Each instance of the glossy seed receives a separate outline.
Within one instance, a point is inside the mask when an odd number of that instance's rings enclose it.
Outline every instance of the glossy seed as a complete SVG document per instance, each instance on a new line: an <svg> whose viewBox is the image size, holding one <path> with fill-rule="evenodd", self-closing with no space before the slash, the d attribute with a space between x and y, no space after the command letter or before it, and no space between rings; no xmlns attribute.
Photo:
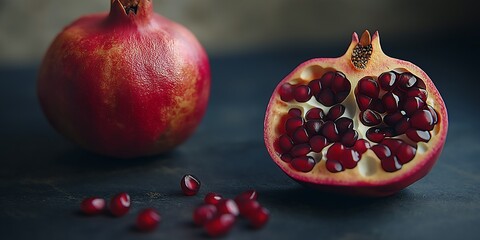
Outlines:
<svg viewBox="0 0 480 240"><path fill-rule="evenodd" d="M296 108L291 108L290 110L289 108L288 114L289 116L294 117L301 117L302 113L302 111L300 109Z"/></svg>
<svg viewBox="0 0 480 240"><path fill-rule="evenodd" d="M357 104L360 110L363 111L364 111L369 108L372 101L372 98L369 97L361 94L358 94L356 97Z"/></svg>
<svg viewBox="0 0 480 240"><path fill-rule="evenodd" d="M308 134L308 136L312 136L317 135L320 133L322 125L323 125L323 121L319 120L310 120L305 123L305 128Z"/></svg>
<svg viewBox="0 0 480 240"><path fill-rule="evenodd" d="M317 96L316 94L316 97L317 101L324 105L328 107L332 106L335 104L336 104L335 96L332 90L328 88L323 88Z"/></svg>
<svg viewBox="0 0 480 240"><path fill-rule="evenodd" d="M335 142L339 140L339 135L338 130L334 122L328 121L323 126L321 132L322 130L322 135L330 142Z"/></svg>
<svg viewBox="0 0 480 240"><path fill-rule="evenodd" d="M353 129L353 120L349 118L345 117L340 117L342 118L338 118L335 122L336 127L337 125L337 131L338 129L339 133L343 133L348 130L351 129Z"/></svg>
<svg viewBox="0 0 480 240"><path fill-rule="evenodd" d="M306 120L319 120L323 119L325 115L322 109L318 108L313 108L309 110L308 110L305 116Z"/></svg>
<svg viewBox="0 0 480 240"><path fill-rule="evenodd" d="M434 119L431 112L427 109L428 110L420 110L416 112L411 116L410 121L409 121L412 128L419 130L429 131L433 129L434 125Z"/></svg>
<svg viewBox="0 0 480 240"><path fill-rule="evenodd" d="M328 159L326 162L326 166L327 170L333 173L340 172L344 170L344 168L341 163L337 160L332 159Z"/></svg>
<svg viewBox="0 0 480 240"><path fill-rule="evenodd" d="M285 128L288 134L292 135L295 130L299 127L303 125L303 119L299 117L294 117L287 119L287 121L285 123Z"/></svg>
<svg viewBox="0 0 480 240"><path fill-rule="evenodd" d="M290 84L288 83L286 83L282 85L279 90L279 94L281 99L282 100L286 102L292 101L294 97L293 96L293 91L294 87Z"/></svg>
<svg viewBox="0 0 480 240"><path fill-rule="evenodd" d="M300 145L296 145L291 149L290 154L291 156L295 158L296 157L304 156L310 152L311 148L309 144L298 144Z"/></svg>
<svg viewBox="0 0 480 240"><path fill-rule="evenodd" d="M390 91L394 86L396 81L396 74L393 72L384 72L377 79L381 88L386 91Z"/></svg>
<svg viewBox="0 0 480 240"><path fill-rule="evenodd" d="M291 138L288 135L284 134L285 135L281 135L278 141L279 146L281 151L281 153L285 153L289 151L293 146L293 142Z"/></svg>
<svg viewBox="0 0 480 240"><path fill-rule="evenodd" d="M329 120L334 121L336 120L344 114L345 110L345 106L339 104L330 108L326 116L326 119Z"/></svg>
<svg viewBox="0 0 480 240"><path fill-rule="evenodd" d="M305 143L309 141L309 137L307 131L304 127L299 127L293 132L292 137L292 139L295 144Z"/></svg>
<svg viewBox="0 0 480 240"><path fill-rule="evenodd" d="M360 79L357 86L358 90L358 92L371 98L377 98L379 94L379 87L377 83L373 78L369 77L365 77L361 79Z"/></svg>
<svg viewBox="0 0 480 240"><path fill-rule="evenodd" d="M322 136L318 135L312 137L309 142L311 149L313 152L317 152L318 153L322 151L324 147L328 145L328 142L326 138Z"/></svg>
<svg viewBox="0 0 480 240"><path fill-rule="evenodd" d="M397 150L396 154L395 154L400 164L405 164L412 160L415 156L416 152L416 148L405 143L405 144L400 145Z"/></svg>
<svg viewBox="0 0 480 240"><path fill-rule="evenodd" d="M343 133L340 140L342 144L346 146L347 147L351 147L354 145L358 138L358 133L357 131L352 129L349 129Z"/></svg>
<svg viewBox="0 0 480 240"><path fill-rule="evenodd" d="M402 166L399 162L396 156L391 156L383 160L381 160L381 165L383 169L387 172L394 172L399 170L403 167Z"/></svg>
<svg viewBox="0 0 480 240"><path fill-rule="evenodd" d="M297 170L303 172L309 172L312 170L315 165L315 160L310 156L301 156L303 157L298 157L294 158L291 162L292 167Z"/></svg>
<svg viewBox="0 0 480 240"><path fill-rule="evenodd" d="M305 85L299 85L294 88L293 93L294 99L298 102L306 102L310 99L312 95L311 91L309 87Z"/></svg>
<svg viewBox="0 0 480 240"><path fill-rule="evenodd" d="M406 131L406 134L408 138L415 142L427 142L431 139L431 135L429 131L425 131L413 129L410 129Z"/></svg>
<svg viewBox="0 0 480 240"><path fill-rule="evenodd" d="M380 114L376 112L369 109L366 110L360 113L360 121L366 126L374 126L380 124L382 120Z"/></svg>
<svg viewBox="0 0 480 240"><path fill-rule="evenodd" d="M382 160L387 158L391 156L392 154L392 153L388 147L384 145L380 144L378 144L376 145L371 147L370 149L376 154L378 158Z"/></svg>
<svg viewBox="0 0 480 240"><path fill-rule="evenodd" d="M396 94L392 92L387 92L382 98L382 103L385 108L386 112L390 113L395 112L398 110L400 98Z"/></svg>

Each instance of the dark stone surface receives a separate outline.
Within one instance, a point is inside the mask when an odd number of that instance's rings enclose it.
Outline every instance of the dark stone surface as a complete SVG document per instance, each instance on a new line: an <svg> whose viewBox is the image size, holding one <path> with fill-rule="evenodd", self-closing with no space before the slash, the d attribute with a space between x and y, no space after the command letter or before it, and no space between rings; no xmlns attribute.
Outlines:
<svg viewBox="0 0 480 240"><path fill-rule="evenodd" d="M328 49L303 50L285 49L280 52L253 53L212 59L213 80L211 102L206 116L196 133L188 142L169 154L145 159L123 160L110 159L87 153L65 140L50 127L41 113L35 94L36 67L0 69L0 231L1 239L130 239L138 237L144 239L207 239L202 230L191 225L191 213L207 192L214 191L229 197L250 188L258 189L260 202L271 211L271 220L265 228L257 231L249 229L245 221L240 221L225 239L455 239L476 239L480 231L480 174L480 145L478 123L479 118L478 77L474 71L478 64L472 51L479 51L474 46L476 37L470 42L457 44L445 49L443 43L426 42L415 46L404 46L400 43L384 44L385 52L396 57L410 60L423 68L435 82L442 93L449 109L450 125L447 143L437 164L428 176L394 196L377 199L360 199L343 197L307 190L290 179L270 160L263 143L263 116L270 94L277 82L301 62L315 56L337 56L345 50L341 46ZM130 192L133 204L130 214L119 219L108 216L85 217L78 213L79 203L84 197L96 195L108 198L120 191ZM156 231L146 234L136 232L132 227L137 213L144 207L155 207L162 213L163 221ZM199 195L189 198L180 194L179 179L187 172L198 176L203 184Z"/></svg>

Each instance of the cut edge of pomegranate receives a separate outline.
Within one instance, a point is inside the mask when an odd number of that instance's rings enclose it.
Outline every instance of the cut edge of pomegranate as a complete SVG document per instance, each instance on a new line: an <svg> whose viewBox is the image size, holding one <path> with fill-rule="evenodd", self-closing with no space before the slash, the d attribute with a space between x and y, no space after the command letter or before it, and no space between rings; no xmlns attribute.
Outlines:
<svg viewBox="0 0 480 240"><path fill-rule="evenodd" d="M326 171L324 159L317 163L312 170L306 173L294 170L289 163L281 160L275 144L276 138L284 133L278 127L281 117L286 115L289 107L298 107L301 103L288 104L281 100L278 94L272 95L268 105L264 122L264 139L268 152L276 163L288 176L301 183L318 188L346 193L355 195L382 196L390 195L406 187L426 175L431 169L440 155L446 139L448 124L448 117L444 102L438 91L426 73L418 67L409 62L388 57L381 50L378 31L371 37L371 43L375 50L372 54L367 68L369 72L378 75L388 70L407 71L424 80L425 88L429 94L427 101L437 112L439 120L432 131L432 137L428 144L419 142L417 148L422 149L429 148L425 151L420 150L413 160L416 164L407 164L403 166L402 170L391 173L385 172L386 176L375 174L368 176L354 176L359 174L357 169L347 169L341 172L333 173ZM307 84L312 80L320 78L325 72L340 69L347 76L353 86L364 76L363 71L355 68L350 61L350 55L359 41L358 36L355 32L352 36L352 42L344 55L338 58L317 58L306 61L296 68L277 85L275 92L276 93L284 83L297 84ZM367 158L376 158L372 151L367 151L358 163L359 165ZM354 87L352 89L346 101L353 95ZM376 62L380 58L384 58L382 62ZM402 66L401 70L395 66Z"/></svg>

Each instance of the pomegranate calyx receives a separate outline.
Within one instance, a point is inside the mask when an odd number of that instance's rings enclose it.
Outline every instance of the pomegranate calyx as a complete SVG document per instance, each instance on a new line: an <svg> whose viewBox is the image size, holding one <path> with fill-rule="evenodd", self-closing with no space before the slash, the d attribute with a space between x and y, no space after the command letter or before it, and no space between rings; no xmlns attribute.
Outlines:
<svg viewBox="0 0 480 240"><path fill-rule="evenodd" d="M110 12L109 17L116 20L122 19L129 20L135 22L145 22L141 19L148 20L153 12L153 5L151 0L111 0L111 8Z"/></svg>

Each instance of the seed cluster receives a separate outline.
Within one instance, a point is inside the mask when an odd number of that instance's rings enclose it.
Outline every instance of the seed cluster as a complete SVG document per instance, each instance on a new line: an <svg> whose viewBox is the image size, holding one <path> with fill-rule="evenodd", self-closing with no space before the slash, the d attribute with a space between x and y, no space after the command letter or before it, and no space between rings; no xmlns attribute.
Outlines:
<svg viewBox="0 0 480 240"><path fill-rule="evenodd" d="M431 137L430 132L438 121L436 111L426 103L427 93L423 81L410 73L385 72L377 78L368 76L360 79L355 89L355 97L359 112L358 118L363 125L369 127L365 133L366 139L359 139L359 134L355 128L351 118L344 116L346 106L341 103L347 98L351 86L349 81L342 72L329 71L325 73L321 78L312 80L307 84L292 85L286 82L279 89L280 99L286 102L296 101L298 105L314 99L320 104L326 107L330 107L326 115L322 109L304 103L305 108L312 107L303 114L299 108L291 108L284 123L285 133L280 136L277 141L277 148L282 160L289 163L295 170L303 172L310 172L321 159L326 156L326 168L331 172L338 172L355 168L362 155L370 146L370 142L376 145L371 148L381 162L382 168L388 172L395 172L415 157L417 141L428 142ZM321 152L328 147L325 153Z"/></svg>

